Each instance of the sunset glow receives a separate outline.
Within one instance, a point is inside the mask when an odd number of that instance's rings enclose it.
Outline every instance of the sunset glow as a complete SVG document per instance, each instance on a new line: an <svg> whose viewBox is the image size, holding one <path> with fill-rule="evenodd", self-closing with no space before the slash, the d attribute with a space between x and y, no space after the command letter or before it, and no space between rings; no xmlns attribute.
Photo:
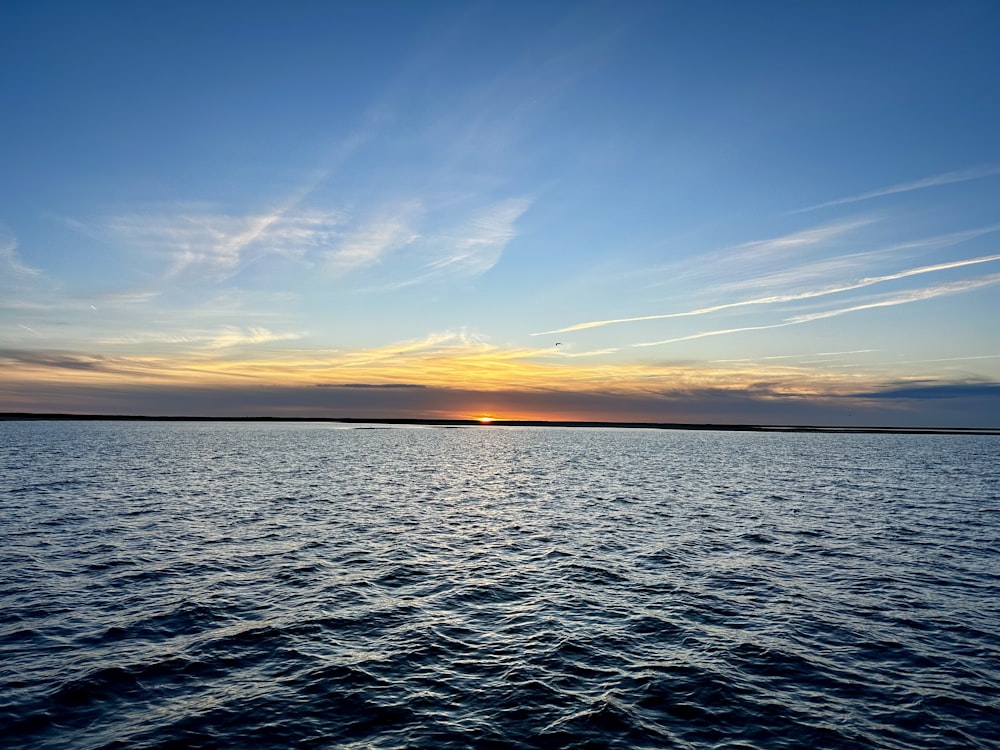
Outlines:
<svg viewBox="0 0 1000 750"><path fill-rule="evenodd" d="M17 4L0 25L0 79L11 116L0 122L0 411L355 417L467 418L485 411L521 419L994 426L1000 424L1000 343L994 322L1000 305L1000 149L992 129L998 104L988 96L1000 65L996 4L900 4L848 9L835 4L788 4L766 15L751 4L639 4L619 8L598 4L335 4L234 14L212 3L179 8Z"/></svg>

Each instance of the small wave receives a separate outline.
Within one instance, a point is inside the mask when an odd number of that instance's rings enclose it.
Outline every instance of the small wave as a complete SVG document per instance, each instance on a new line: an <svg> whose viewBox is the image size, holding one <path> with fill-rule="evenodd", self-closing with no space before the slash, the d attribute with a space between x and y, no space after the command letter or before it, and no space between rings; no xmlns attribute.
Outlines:
<svg viewBox="0 0 1000 750"><path fill-rule="evenodd" d="M857 748L987 748L1000 746L996 622L996 521L997 478L994 438L886 436L872 452L870 436L676 434L665 431L439 430L325 430L267 425L103 426L88 439L116 456L112 465L73 477L49 454L58 431L17 459L21 478L0 495L1 562L10 573L0 580L1 747L134 750L175 747L508 748L595 747ZM961 470L913 475L919 463Z"/></svg>

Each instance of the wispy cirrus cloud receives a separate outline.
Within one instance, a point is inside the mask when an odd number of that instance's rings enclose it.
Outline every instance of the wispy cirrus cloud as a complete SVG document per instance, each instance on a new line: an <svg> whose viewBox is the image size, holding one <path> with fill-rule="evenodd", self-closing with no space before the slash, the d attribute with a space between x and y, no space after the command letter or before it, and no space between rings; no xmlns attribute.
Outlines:
<svg viewBox="0 0 1000 750"><path fill-rule="evenodd" d="M790 294L774 295L711 306L680 312L585 322L559 329L531 334L533 336L555 334L619 324L653 320L698 316L735 308L793 302L852 291L878 284L919 275L996 261L1000 260L1000 253L981 257L928 265L879 276L863 278L854 282Z"/></svg>
<svg viewBox="0 0 1000 750"><path fill-rule="evenodd" d="M789 320L793 323L803 323L837 316L858 311L900 305L973 290L992 285L1000 281L1000 274L994 274L979 278L950 282L920 289L911 290L893 295L884 299L847 307L796 316ZM993 256L995 260L1000 256Z"/></svg>
<svg viewBox="0 0 1000 750"><path fill-rule="evenodd" d="M790 212L790 214L804 213L837 206L856 203L887 196L951 184L960 183L1000 175L1000 165L992 164L961 170L953 171L854 195L813 205Z"/></svg>
<svg viewBox="0 0 1000 750"><path fill-rule="evenodd" d="M516 234L514 224L531 204L529 199L521 197L508 199L495 204L475 216L456 231L439 238L446 249L445 255L429 264L429 268L435 271L459 270L462 274L479 275L491 269L499 260L505 247Z"/></svg>
<svg viewBox="0 0 1000 750"><path fill-rule="evenodd" d="M573 358L601 356L615 353L619 351L619 347L612 347L603 349L580 352L572 352L560 350L556 351L545 351L543 352L554 356Z"/></svg>
<svg viewBox="0 0 1000 750"><path fill-rule="evenodd" d="M223 278L233 275L246 263L270 254L298 258L317 248L330 245L337 237L347 217L346 212L303 208L304 204L339 167L371 140L378 128L373 118L368 116L366 123L350 134L331 151L324 167L313 170L300 186L264 210L250 213L227 213L196 206L178 206L166 212L138 213L118 216L104 222L97 232L112 234L131 245L160 252L170 259L169 276L177 276L189 270L207 271ZM95 234L94 229L84 222L70 219L65 223L89 234Z"/></svg>
<svg viewBox="0 0 1000 750"><path fill-rule="evenodd" d="M96 305L117 307L126 306L136 306L145 304L151 302L160 296L161 292L157 290L127 290L123 291L110 292L94 295L91 299L90 305L93 309L97 309Z"/></svg>
<svg viewBox="0 0 1000 750"><path fill-rule="evenodd" d="M225 326L221 331L207 340L206 347L213 349L221 349L245 345L252 345L300 339L303 334L292 332L274 332L264 327L253 327L245 329L234 326Z"/></svg>
<svg viewBox="0 0 1000 750"><path fill-rule="evenodd" d="M711 290L718 299L718 292L758 286L774 287L765 280L770 277L779 284L814 283L829 278L833 274L857 271L857 264L848 260L848 255L856 261L865 260L865 253L858 251L858 244L865 236L863 230L879 222L879 216L855 216L804 228L768 238L737 243L712 250L695 252L690 249L678 260L662 265L634 270L625 274L625 279L640 279L637 291L647 296L667 290L672 298L677 291L687 297L693 290ZM794 279L792 269L802 269L802 278Z"/></svg>
<svg viewBox="0 0 1000 750"><path fill-rule="evenodd" d="M512 198L495 202L463 218L461 214L443 218L440 210L429 209L422 200L415 198L374 207L361 219L352 211L284 207L269 213L241 215L223 213L196 206L180 206L173 210L122 215L107 220L97 229L73 221L76 228L96 236L109 235L130 249L138 249L167 261L166 279L173 279L191 274L217 281L232 277L252 262L270 256L295 260L337 278L369 268L381 268L382 283L371 288L382 290L399 288L437 279L476 277L496 265L508 243L516 236L515 223L531 204L528 198ZM453 228L424 230L424 223L446 223L449 218Z"/></svg>
<svg viewBox="0 0 1000 750"><path fill-rule="evenodd" d="M245 215L214 214L176 217L181 223L166 227L165 238L179 239L173 245L177 252L172 273L179 273L190 266L209 265L225 271L234 271L248 255L276 254L297 257L309 249L330 243L337 226L343 222L344 214L336 211L304 210L300 207L333 172L341 164L348 159L373 136L373 127L358 128L337 146L327 167L316 170L295 190L264 212Z"/></svg>
<svg viewBox="0 0 1000 750"><path fill-rule="evenodd" d="M363 225L351 230L330 249L324 252L326 269L336 277L359 268L379 263L386 255L414 242L420 236L415 228L424 211L421 201L412 200L383 211Z"/></svg>
<svg viewBox="0 0 1000 750"><path fill-rule="evenodd" d="M936 362L957 361L991 359L1000 358L1000 354L988 354L986 355L973 355L954 357L938 358L919 360L922 362Z"/></svg>
<svg viewBox="0 0 1000 750"><path fill-rule="evenodd" d="M747 278L722 283L716 286L716 290L733 291L744 289L794 287L856 272L859 267L901 256L909 257L916 252L926 252L940 250L1000 231L1000 224L894 243L869 251L839 255L789 267L783 267L777 270Z"/></svg>
<svg viewBox="0 0 1000 750"><path fill-rule="evenodd" d="M105 346L123 346L161 344L192 347L202 350L218 350L241 346L253 345L301 339L304 334L296 332L276 332L261 326L242 327L230 325L225 325L211 330L187 330L168 332L155 332L133 333L122 336L97 338L95 342Z"/></svg>
<svg viewBox="0 0 1000 750"><path fill-rule="evenodd" d="M367 291L392 291L424 283L449 279L474 278L487 272L499 262L509 242L516 237L516 221L530 208L531 200L523 196L496 202L477 212L470 219L458 223L451 229L430 233L420 238L414 253L424 257L423 263L404 278L371 287Z"/></svg>
<svg viewBox="0 0 1000 750"><path fill-rule="evenodd" d="M297 211L280 210L270 213L239 216L183 207L167 213L139 213L115 217L104 222L102 229L130 248L136 248L163 256L168 262L168 277L175 277L187 271L208 272L222 278L235 274L247 260L269 254L299 258L308 251L332 242L345 218L343 213L332 211Z"/></svg>
<svg viewBox="0 0 1000 750"><path fill-rule="evenodd" d="M707 331L657 341L643 342L632 344L635 347L649 347L658 346L706 338L746 332L773 329L785 327L796 324L796 322L786 320L780 323L754 326L749 326L737 327Z"/></svg>
<svg viewBox="0 0 1000 750"><path fill-rule="evenodd" d="M7 322L12 324L8 331L16 336L24 336L19 331L26 331L35 337L41 336L45 321L58 310L69 309L75 311L79 310L79 303L73 301L67 304L64 300L64 293L59 284L40 268L31 265L22 259L16 238L4 231L4 227L0 224L0 310L13 314Z"/></svg>
<svg viewBox="0 0 1000 750"><path fill-rule="evenodd" d="M650 288L674 285L680 279L702 279L706 277L717 277L722 269L726 277L723 281L713 278L713 284L728 283L728 279L738 274L749 272L759 275L761 269L770 265L786 265L789 258L802 259L819 254L845 242L852 233L878 222L874 216L860 216L827 223L760 240L744 242L699 254L694 259L690 258L654 268L646 268L630 273L631 277L654 278L645 285Z"/></svg>
<svg viewBox="0 0 1000 750"><path fill-rule="evenodd" d="M17 278L36 277L41 275L41 270L28 265L21 260L17 251L18 245L14 239L10 238L4 239L0 237L0 268L5 276L9 275Z"/></svg>
<svg viewBox="0 0 1000 750"><path fill-rule="evenodd" d="M656 341L636 343L631 346L638 347L650 347L737 333L774 329L835 317L854 312L900 305L974 290L992 285L1000 282L1000 274L993 274L981 278L944 283L919 289L899 293L876 300L845 307L794 316L777 323L754 326L747 326L707 331Z"/></svg>
<svg viewBox="0 0 1000 750"><path fill-rule="evenodd" d="M872 353L879 350L869 348L830 352L808 353L773 355L755 358L721 359L710 360L711 363L719 363L723 364L728 363L767 361L791 359L800 359L803 357L828 357L868 353Z"/></svg>
<svg viewBox="0 0 1000 750"><path fill-rule="evenodd" d="M723 259L727 262L758 262L783 258L791 254L799 254L802 250L826 245L844 235L874 223L875 219L871 217L855 217L794 232L782 236L761 240L751 241L732 246L708 255L707 259Z"/></svg>

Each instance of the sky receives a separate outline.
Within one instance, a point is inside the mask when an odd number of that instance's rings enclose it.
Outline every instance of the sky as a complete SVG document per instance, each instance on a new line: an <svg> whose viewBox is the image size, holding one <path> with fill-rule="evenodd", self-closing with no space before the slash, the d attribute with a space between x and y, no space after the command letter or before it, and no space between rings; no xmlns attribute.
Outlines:
<svg viewBox="0 0 1000 750"><path fill-rule="evenodd" d="M624 2L74 2L6 0L0 14L0 411L168 415L546 419L718 423L998 427L1000 420L1000 7L994 0Z"/></svg>

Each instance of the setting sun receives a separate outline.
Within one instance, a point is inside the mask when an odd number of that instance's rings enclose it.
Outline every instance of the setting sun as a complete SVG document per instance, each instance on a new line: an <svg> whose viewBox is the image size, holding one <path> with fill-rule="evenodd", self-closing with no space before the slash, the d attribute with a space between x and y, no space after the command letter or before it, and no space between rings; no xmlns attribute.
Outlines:
<svg viewBox="0 0 1000 750"><path fill-rule="evenodd" d="M491 423L495 421L493 417L485 416L477 417L477 421L482 424L487 424Z"/></svg>

